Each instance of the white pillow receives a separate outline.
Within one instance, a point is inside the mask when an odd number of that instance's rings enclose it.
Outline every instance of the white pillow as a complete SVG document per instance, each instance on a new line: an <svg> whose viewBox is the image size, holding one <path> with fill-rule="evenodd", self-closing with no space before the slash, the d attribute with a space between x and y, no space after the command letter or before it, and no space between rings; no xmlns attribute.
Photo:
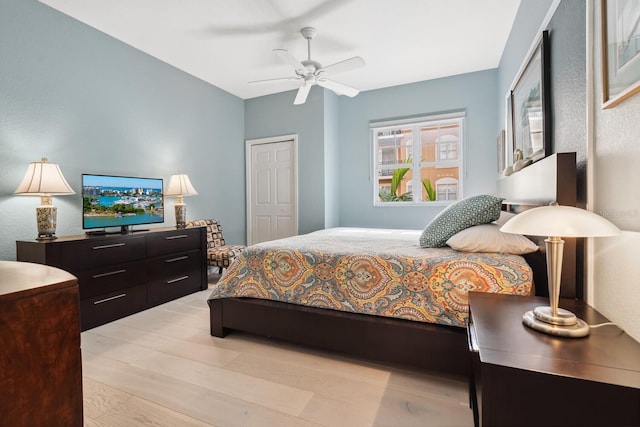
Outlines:
<svg viewBox="0 0 640 427"><path fill-rule="evenodd" d="M499 230L500 226L496 224L484 224L467 228L459 232L447 240L447 245L456 250L467 252L487 252L504 253L521 255L534 252L539 249L535 243L526 237L518 234L504 233Z"/></svg>
<svg viewBox="0 0 640 427"><path fill-rule="evenodd" d="M503 211L501 211L500 214L499 218L492 223L497 224L501 226L503 225L516 215L517 214L509 212Z"/></svg>

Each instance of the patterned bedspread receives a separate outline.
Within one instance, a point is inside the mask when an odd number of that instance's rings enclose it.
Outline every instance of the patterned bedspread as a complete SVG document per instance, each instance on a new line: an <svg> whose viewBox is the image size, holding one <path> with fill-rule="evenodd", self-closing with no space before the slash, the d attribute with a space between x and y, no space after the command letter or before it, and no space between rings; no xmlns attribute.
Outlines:
<svg viewBox="0 0 640 427"><path fill-rule="evenodd" d="M420 248L417 241L421 231L369 229L336 228L254 245L247 247L225 272L213 289L210 299L233 297L247 297L273 300L316 307L465 327L468 313L467 296L469 290L524 295L528 295L532 288L532 270L521 256L504 254L459 252L448 248Z"/></svg>

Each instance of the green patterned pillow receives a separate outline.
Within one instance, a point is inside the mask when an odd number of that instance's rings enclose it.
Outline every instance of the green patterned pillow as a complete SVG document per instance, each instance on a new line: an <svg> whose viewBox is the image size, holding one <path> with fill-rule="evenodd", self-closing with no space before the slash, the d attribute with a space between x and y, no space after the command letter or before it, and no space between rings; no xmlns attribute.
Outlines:
<svg viewBox="0 0 640 427"><path fill-rule="evenodd" d="M420 246L424 248L431 247L441 247L445 246L448 239L457 233L472 226L489 223L498 219L500 215L502 198L489 195L477 195L457 202L450 205L437 215L427 226L422 233L419 240Z"/></svg>

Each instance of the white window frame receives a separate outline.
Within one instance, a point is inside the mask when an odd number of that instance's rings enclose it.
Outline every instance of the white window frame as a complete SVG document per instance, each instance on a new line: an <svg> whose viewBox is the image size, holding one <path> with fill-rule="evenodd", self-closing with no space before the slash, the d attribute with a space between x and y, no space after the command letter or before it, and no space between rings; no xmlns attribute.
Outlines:
<svg viewBox="0 0 640 427"><path fill-rule="evenodd" d="M377 136L379 132L390 131L399 127L412 128L413 133L411 149L413 153L420 153L422 149L414 144L417 140L421 145L420 127L437 125L441 126L453 123L458 123L460 132L458 147L458 160L440 160L440 147L436 141L436 162L421 162L420 156L412 158L411 168L415 171L425 166L455 166L459 167L458 180L458 201L463 198L464 157L465 133L465 121L466 113L462 111L444 114L438 114L409 119L375 122L370 122L371 155L373 202L373 206L401 206L446 205L451 204L454 200L445 201L443 200L429 201L417 200L416 193L421 194L422 190L421 173L413 173L412 182L413 200L404 202L386 202L378 200L379 185L377 165L381 151L378 142ZM391 169L406 166L400 159L398 163L386 165ZM446 145L450 141L441 141ZM434 181L434 190L436 189Z"/></svg>
<svg viewBox="0 0 640 427"><path fill-rule="evenodd" d="M434 186L434 191L436 191L436 194L439 194L438 187L441 186L446 186L455 185L456 187L456 195L459 195L459 180L450 177L447 177L436 180ZM455 200L457 199L453 199L451 200Z"/></svg>
<svg viewBox="0 0 640 427"><path fill-rule="evenodd" d="M437 146L436 151L437 162L444 162L450 160L449 158L443 159L441 156L443 149L446 151L447 155L451 153L454 150L450 150L449 147L452 144L454 144L454 141L448 138L443 138L451 135L444 135L442 140L439 136L435 142ZM456 148L459 141L455 140ZM456 149L456 156L457 154L457 147Z"/></svg>

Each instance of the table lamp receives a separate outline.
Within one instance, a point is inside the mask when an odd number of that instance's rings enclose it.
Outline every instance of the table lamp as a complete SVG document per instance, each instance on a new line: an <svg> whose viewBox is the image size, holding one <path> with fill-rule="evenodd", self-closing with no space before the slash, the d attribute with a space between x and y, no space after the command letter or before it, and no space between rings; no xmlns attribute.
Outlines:
<svg viewBox="0 0 640 427"><path fill-rule="evenodd" d="M198 193L192 185L187 174L177 174L171 176L167 188L165 192L165 196L176 196L175 210L176 226L178 228L184 228L186 225L186 205L183 201L183 197L186 196L197 195Z"/></svg>
<svg viewBox="0 0 640 427"><path fill-rule="evenodd" d="M37 214L38 240L51 240L56 238L55 233L57 217L57 208L52 205L52 196L57 195L70 195L75 193L66 180L63 175L58 164L48 163L47 158L42 158L40 162L34 162L30 163L27 171L22 181L15 192L16 195L41 196L41 206L36 208Z"/></svg>
<svg viewBox="0 0 640 427"><path fill-rule="evenodd" d="M515 216L501 227L500 231L510 233L538 236L549 236L545 240L548 282L550 306L537 307L523 315L523 323L529 327L548 334L567 337L583 337L589 335L589 327L583 320L579 319L570 311L558 308L560 292L563 252L564 242L561 237L598 237L619 235L620 231L615 225L598 215L589 211L575 207L561 206L553 202L550 206L537 207L523 212Z"/></svg>

